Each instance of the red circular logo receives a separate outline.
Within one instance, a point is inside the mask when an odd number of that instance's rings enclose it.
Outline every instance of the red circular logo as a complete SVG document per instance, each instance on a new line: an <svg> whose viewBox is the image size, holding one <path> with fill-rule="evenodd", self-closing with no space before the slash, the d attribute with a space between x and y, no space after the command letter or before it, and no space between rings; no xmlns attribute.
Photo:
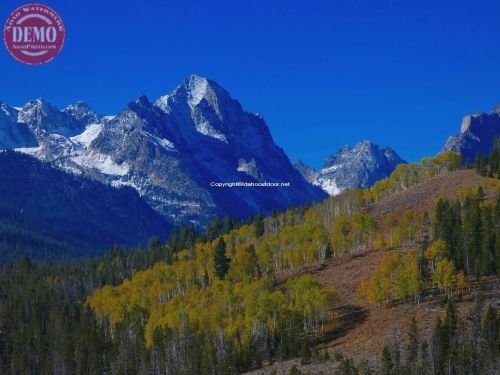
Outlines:
<svg viewBox="0 0 500 375"><path fill-rule="evenodd" d="M63 46L65 37L65 28L61 18L55 11L46 5L34 3L21 6L12 12L5 24L4 29L4 39L7 49L14 58L23 63L30 64L43 64L52 60L61 50Z"/></svg>

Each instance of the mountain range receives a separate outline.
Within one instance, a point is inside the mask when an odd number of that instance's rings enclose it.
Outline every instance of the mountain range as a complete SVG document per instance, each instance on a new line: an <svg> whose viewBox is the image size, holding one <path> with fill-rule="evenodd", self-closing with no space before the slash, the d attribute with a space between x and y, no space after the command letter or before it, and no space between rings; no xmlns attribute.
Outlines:
<svg viewBox="0 0 500 375"><path fill-rule="evenodd" d="M261 212L265 214L271 211L324 198L326 194L320 189L308 183L292 165L283 150L275 144L262 116L248 112L221 87L215 82L193 74L172 92L151 102L144 96L130 103L117 116L99 116L85 103L79 102L61 110L41 99L31 101L21 108L14 108L2 103L0 114L0 148L17 150L34 156L72 173L83 175L115 187L129 186L138 191L148 204L174 224L190 222L202 226L216 215L246 216ZM218 187L214 185L227 182L265 182L290 184L282 187Z"/></svg>
<svg viewBox="0 0 500 375"><path fill-rule="evenodd" d="M383 148L367 140L363 140L353 147L344 146L337 151L336 155L332 155L328 156L322 168L318 171L306 165L300 161L296 162L295 166L306 180L315 185L320 187L330 195L338 195L343 191L350 188L366 188L370 187L379 180L388 177L393 171L397 165L405 162L395 151L389 148Z"/></svg>
<svg viewBox="0 0 500 375"><path fill-rule="evenodd" d="M377 181L390 175L397 165L405 162L393 149L381 147L366 140L352 146L343 146L333 155L328 156L322 168L317 170L299 161L292 165L284 151L276 145L263 116L247 111L224 89L214 81L193 74L171 92L152 101L144 95L129 103L116 116L100 116L85 102L77 102L61 110L43 99L32 100L20 108L0 103L0 150L14 150L35 157L46 164L36 172L54 168L70 173L71 177L117 188L126 187L139 193L137 197L159 214L167 225L152 216L144 220L145 225L155 228L162 227L158 234L169 232L171 225L191 223L201 228L216 216L229 215L243 218L261 212L268 215L273 209L283 210L290 206L322 199L354 187L370 187ZM500 104L489 113L478 113L464 117L460 134L450 138L441 151L459 151L467 162L471 162L477 153L487 153L491 150L494 138L500 134ZM265 182L284 183L289 186L219 187L221 183L234 182L261 183ZM145 232L141 229L132 233L125 243L142 240ZM52 174L51 184L66 184L64 174ZM82 194L78 201L87 206L87 198ZM119 194L113 200L123 202L123 193ZM27 159L18 159L21 170ZM75 188L73 193L77 196L81 193Z"/></svg>

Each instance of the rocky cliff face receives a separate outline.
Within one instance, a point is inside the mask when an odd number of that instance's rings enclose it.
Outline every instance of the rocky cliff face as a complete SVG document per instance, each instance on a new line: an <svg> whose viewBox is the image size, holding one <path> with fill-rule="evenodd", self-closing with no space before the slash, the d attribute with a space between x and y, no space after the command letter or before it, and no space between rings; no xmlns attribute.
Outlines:
<svg viewBox="0 0 500 375"><path fill-rule="evenodd" d="M461 154L464 162L469 163L473 163L477 154L487 155L492 151L494 139L500 136L500 103L494 107L492 111L488 113L477 113L465 116L462 121L461 129L458 135L450 137L441 151L453 151Z"/></svg>

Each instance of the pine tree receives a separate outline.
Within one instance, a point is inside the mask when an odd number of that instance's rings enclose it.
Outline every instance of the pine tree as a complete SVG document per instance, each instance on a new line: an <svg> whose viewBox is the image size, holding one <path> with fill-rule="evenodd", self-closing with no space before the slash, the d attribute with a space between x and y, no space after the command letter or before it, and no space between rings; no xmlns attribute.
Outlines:
<svg viewBox="0 0 500 375"><path fill-rule="evenodd" d="M468 260L466 270L469 276L472 270L476 277L480 277L481 265L480 261L481 245L482 221L481 218L480 201L477 196L469 196L464 199L464 220L463 224L464 232L464 245L467 250Z"/></svg>
<svg viewBox="0 0 500 375"><path fill-rule="evenodd" d="M381 361L381 374L384 375L393 375L394 373L394 366L391 353L390 347L387 345L385 345L382 352Z"/></svg>
<svg viewBox="0 0 500 375"><path fill-rule="evenodd" d="M333 257L333 253L330 241L328 241L325 251L325 259L329 259Z"/></svg>
<svg viewBox="0 0 500 375"><path fill-rule="evenodd" d="M305 339L303 339L301 345L301 364L303 365L311 363L312 357L312 355L309 342Z"/></svg>
<svg viewBox="0 0 500 375"><path fill-rule="evenodd" d="M226 255L226 244L222 236L218 241L215 250L214 258L215 272L217 277L222 280L224 279L229 269L229 265L231 260Z"/></svg>
<svg viewBox="0 0 500 375"><path fill-rule="evenodd" d="M258 256L257 256L255 247L252 243L244 250L250 255L250 259L251 269L249 273L254 277L257 278L261 276L261 270L260 268Z"/></svg>
<svg viewBox="0 0 500 375"><path fill-rule="evenodd" d="M500 277L500 194L497 194L496 200L496 204L494 210L494 219L493 226L495 233L495 257L494 255L495 263L495 267L496 275Z"/></svg>
<svg viewBox="0 0 500 375"><path fill-rule="evenodd" d="M430 362L429 347L428 343L425 339L421 345L420 349L420 353L418 371L419 375L425 375L430 374L430 370L432 367L431 360Z"/></svg>
<svg viewBox="0 0 500 375"><path fill-rule="evenodd" d="M483 374L490 374L494 375L500 364L500 340L499 325L500 321L497 317L496 310L490 305L488 308L483 324L481 338L481 349L483 360Z"/></svg>
<svg viewBox="0 0 500 375"><path fill-rule="evenodd" d="M471 328L472 347L471 350L471 365L473 374L480 374L482 369L481 346L481 334L482 320L483 300L483 296L478 293L473 297L475 298L474 305L470 319L472 321Z"/></svg>
<svg viewBox="0 0 500 375"><path fill-rule="evenodd" d="M416 373L415 365L418 359L419 339L418 329L416 319L413 315L409 328L408 335L408 344L406 350L407 353L406 364L407 371L411 374Z"/></svg>
<svg viewBox="0 0 500 375"><path fill-rule="evenodd" d="M492 213L489 208L482 208L482 223L481 230L482 228L481 239L481 252L479 262L479 275L484 276L495 274L495 249L496 235L494 230Z"/></svg>
<svg viewBox="0 0 500 375"><path fill-rule="evenodd" d="M264 233L265 232L265 228L264 221L262 213L258 213L255 217L254 222L255 234L257 238L261 237Z"/></svg>

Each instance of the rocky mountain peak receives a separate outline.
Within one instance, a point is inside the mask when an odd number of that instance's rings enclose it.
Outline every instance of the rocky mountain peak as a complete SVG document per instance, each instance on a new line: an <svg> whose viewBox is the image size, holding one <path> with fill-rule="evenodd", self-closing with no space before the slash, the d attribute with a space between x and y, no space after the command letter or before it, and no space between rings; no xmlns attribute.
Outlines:
<svg viewBox="0 0 500 375"><path fill-rule="evenodd" d="M98 123L101 121L101 117L95 113L92 109L86 102L82 101L77 101L76 103L68 105L63 111L68 114L75 119L85 125L94 123Z"/></svg>
<svg viewBox="0 0 500 375"><path fill-rule="evenodd" d="M469 163L473 162L477 154L486 155L490 153L493 147L493 143L495 138L500 136L500 103L494 107L490 113L479 112L465 116L462 121L459 135L449 137L441 152L452 151L460 153L464 162Z"/></svg>
<svg viewBox="0 0 500 375"><path fill-rule="evenodd" d="M26 124L33 131L36 136L41 136L49 134L57 134L65 136L71 136L79 134L84 129L85 125L67 113L60 110L50 103L42 99L37 99L27 103L19 112L18 117L18 122Z"/></svg>
<svg viewBox="0 0 500 375"><path fill-rule="evenodd" d="M316 171L300 162L295 165L304 178L315 185L319 186L326 192L331 195L335 195L347 189L361 187L366 188L371 186L377 181L390 175L398 164L405 163L394 150L387 148L383 148L367 140L363 140L352 147L345 145L340 148L335 155L328 156L321 171Z"/></svg>

